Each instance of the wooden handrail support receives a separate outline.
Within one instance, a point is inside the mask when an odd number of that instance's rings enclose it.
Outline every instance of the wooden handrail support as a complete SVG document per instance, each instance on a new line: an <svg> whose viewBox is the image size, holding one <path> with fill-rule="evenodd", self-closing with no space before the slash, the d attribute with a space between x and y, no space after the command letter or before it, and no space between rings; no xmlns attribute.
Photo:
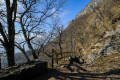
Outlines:
<svg viewBox="0 0 120 80"><path fill-rule="evenodd" d="M68 52L58 53L56 50L52 49L52 68L54 68L54 63L55 61L58 65L58 60L64 59L68 57L73 54L76 55L77 55L77 52ZM64 56L61 56L59 59L58 57L59 55L63 54L62 55ZM67 56L64 54L69 54L71 55ZM54 56L55 54L55 58Z"/></svg>

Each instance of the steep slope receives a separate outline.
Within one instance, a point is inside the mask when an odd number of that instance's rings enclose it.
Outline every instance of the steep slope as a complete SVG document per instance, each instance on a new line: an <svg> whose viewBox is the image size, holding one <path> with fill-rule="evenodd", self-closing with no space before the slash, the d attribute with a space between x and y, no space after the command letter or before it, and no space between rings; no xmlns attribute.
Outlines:
<svg viewBox="0 0 120 80"><path fill-rule="evenodd" d="M75 63L68 68L68 61L64 61L60 66L59 64L57 68L56 66L56 71L54 71L43 77L46 78L49 80L55 80L59 79L64 80L89 80L120 80L120 0L92 0L76 17L76 18L69 23L68 26L63 33L62 38L62 44L63 52L69 52L77 51L79 56L80 54L85 60L86 62L87 63L82 66L78 64L75 64ZM60 51L58 42L58 38L57 38L54 40L47 46L46 51L47 52L51 54L53 52L50 50L54 49L58 52ZM41 78L41 76L40 76L34 80L37 80ZM79 53L79 50L82 49L82 53ZM50 62L50 61L51 60L47 61ZM48 77L45 76L50 76Z"/></svg>
<svg viewBox="0 0 120 80"><path fill-rule="evenodd" d="M78 18L84 15L93 11L93 8L97 6L102 3L103 0L92 0L92 2L91 2L81 11L77 14L76 18Z"/></svg>
<svg viewBox="0 0 120 80"><path fill-rule="evenodd" d="M62 38L62 44L63 52L66 51L73 51L78 52L79 49L82 49L82 53L83 57L86 61L86 62L91 64L92 63L96 60L102 55L104 54L119 53L120 49L119 45L120 43L120 35L119 37L120 31L120 0L92 0L76 17L76 18L69 23L68 26L63 33ZM51 49L53 48L59 51L59 47L58 44L53 43L57 41L57 39L55 39L52 44L52 41L46 50L51 53Z"/></svg>

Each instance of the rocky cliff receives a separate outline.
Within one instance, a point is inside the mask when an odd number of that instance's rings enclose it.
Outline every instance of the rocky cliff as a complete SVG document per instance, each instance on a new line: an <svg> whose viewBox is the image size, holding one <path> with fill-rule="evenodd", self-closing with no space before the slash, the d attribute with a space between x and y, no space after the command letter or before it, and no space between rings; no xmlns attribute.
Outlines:
<svg viewBox="0 0 120 80"><path fill-rule="evenodd" d="M102 55L112 54L116 54L119 53L120 49L120 45L119 47L120 41L120 21L120 0L93 0L80 12L79 13L74 20L71 21L68 26L63 33L62 38L62 45L63 51L77 51L79 54L80 55L85 59L87 63L92 63L98 58ZM49 48L48 50L49 52L51 48L57 49L55 50L59 51L59 47L58 44L51 43L51 45L49 45ZM79 49L82 49L82 53L79 53ZM53 42L58 40L56 39Z"/></svg>
<svg viewBox="0 0 120 80"><path fill-rule="evenodd" d="M78 18L84 15L93 11L93 8L97 6L101 3L102 3L103 0L93 0L81 11L80 11L76 17L77 18Z"/></svg>

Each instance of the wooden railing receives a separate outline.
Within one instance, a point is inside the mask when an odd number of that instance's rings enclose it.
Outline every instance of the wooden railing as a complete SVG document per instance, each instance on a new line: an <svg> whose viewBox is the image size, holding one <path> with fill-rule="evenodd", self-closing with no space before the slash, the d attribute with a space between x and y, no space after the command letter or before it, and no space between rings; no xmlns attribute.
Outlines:
<svg viewBox="0 0 120 80"><path fill-rule="evenodd" d="M54 68L54 64L56 63L57 65L59 61L60 63L61 60L65 61L69 60L69 56L72 55L76 55L77 57L78 53L76 52L66 52L58 53L56 50L52 49L52 68Z"/></svg>

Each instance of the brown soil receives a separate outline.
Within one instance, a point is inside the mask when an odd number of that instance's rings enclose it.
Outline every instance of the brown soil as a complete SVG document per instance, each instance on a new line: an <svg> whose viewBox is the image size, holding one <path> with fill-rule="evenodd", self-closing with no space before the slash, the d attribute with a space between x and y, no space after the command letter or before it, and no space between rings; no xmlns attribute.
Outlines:
<svg viewBox="0 0 120 80"><path fill-rule="evenodd" d="M60 65L55 68L57 69L48 69L47 73L43 75L39 76L38 76L32 80L120 80L120 54L113 54L115 55L110 55L104 56L97 60L93 65L89 65L85 64L82 66L76 63L75 62L72 66L68 67L67 68L68 62Z"/></svg>
<svg viewBox="0 0 120 80"><path fill-rule="evenodd" d="M49 69L47 74L39 76L38 76L32 80L120 80L120 69L117 69L102 73L101 71L100 73L96 71L97 72L93 71L92 72L92 67L91 69L86 67L87 66L80 66L79 64L75 64L69 67L68 68L66 64L62 64L64 65L60 65L57 69Z"/></svg>

